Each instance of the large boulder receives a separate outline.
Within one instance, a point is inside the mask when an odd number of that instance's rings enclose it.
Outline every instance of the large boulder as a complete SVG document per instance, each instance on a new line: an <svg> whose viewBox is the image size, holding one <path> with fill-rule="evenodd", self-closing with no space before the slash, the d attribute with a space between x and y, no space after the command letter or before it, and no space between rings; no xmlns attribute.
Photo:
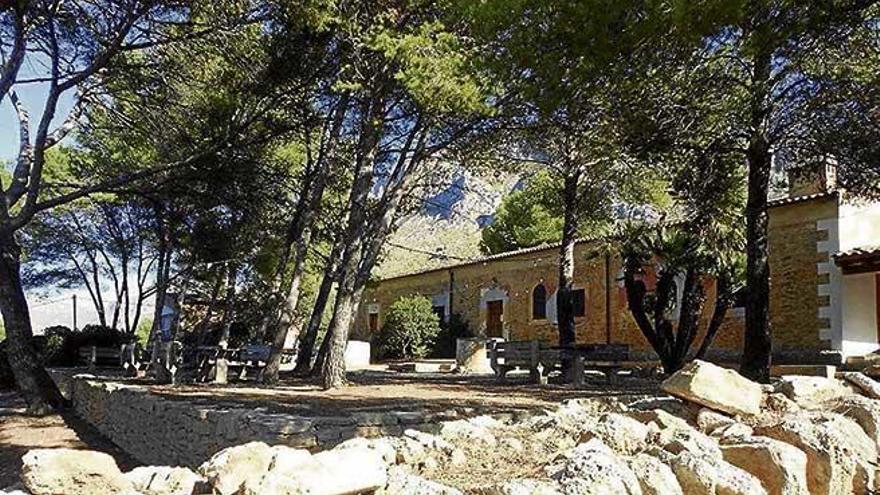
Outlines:
<svg viewBox="0 0 880 495"><path fill-rule="evenodd" d="M833 378L789 375L782 377L777 389L801 407L809 409L821 409L825 402L852 395L852 391L840 381Z"/></svg>
<svg viewBox="0 0 880 495"><path fill-rule="evenodd" d="M298 480L282 475L276 472L267 472L256 480L247 480L237 494L244 495L312 495L313 492L308 491L300 484Z"/></svg>
<svg viewBox="0 0 880 495"><path fill-rule="evenodd" d="M683 495L682 489L674 473L671 468L662 462L656 457L642 453L628 459L628 465L638 479L643 495Z"/></svg>
<svg viewBox="0 0 880 495"><path fill-rule="evenodd" d="M760 385L743 377L736 372L704 361L695 360L668 378L662 383L661 388L667 393L704 406L713 409L731 414L754 415L759 413L762 399L762 391Z"/></svg>
<svg viewBox="0 0 880 495"><path fill-rule="evenodd" d="M199 467L199 473L206 478L216 494L221 495L233 495L240 491L244 485L256 486L270 468L276 452L266 444L261 442L252 442L224 449L217 453Z"/></svg>
<svg viewBox="0 0 880 495"><path fill-rule="evenodd" d="M655 443L667 451L674 454L679 454L683 452L688 452L702 458L722 459L722 454L716 440L692 428L685 429L675 428L671 428L662 431L655 439Z"/></svg>
<svg viewBox="0 0 880 495"><path fill-rule="evenodd" d="M383 459L383 455L379 450L361 446L351 446L346 448L324 451L303 459L299 462L276 463L268 473L272 476L262 476L247 483L254 493L260 493L259 489L269 483L282 485L293 493L294 488L310 495L339 495L371 492L385 487L388 481L387 474L387 464ZM274 493L269 490L261 493Z"/></svg>
<svg viewBox="0 0 880 495"><path fill-rule="evenodd" d="M100 452L62 448L58 449L37 449L28 451L22 458L22 466L21 479L26 489L33 495L115 495L135 493L131 483L119 469L112 456Z"/></svg>
<svg viewBox="0 0 880 495"><path fill-rule="evenodd" d="M585 431L581 436L581 442L585 442L593 438L597 438L616 452L624 454L632 454L644 449L650 430L646 425L631 417L616 413L609 413L602 416L597 424L590 430Z"/></svg>
<svg viewBox="0 0 880 495"><path fill-rule="evenodd" d="M678 479L682 490L689 495L761 495L767 493L758 479L746 472L722 460L701 458L689 452L683 452L672 459L671 466Z"/></svg>
<svg viewBox="0 0 880 495"><path fill-rule="evenodd" d="M686 420L670 413L663 409L653 409L651 410L637 410L629 411L627 415L637 420L650 426L652 424L659 430L670 428L677 429L691 429L692 427Z"/></svg>
<svg viewBox="0 0 880 495"><path fill-rule="evenodd" d="M721 445L722 452L725 461L746 471L758 478L766 489L769 495L809 495L806 472L807 468L807 457L805 453L792 445L766 437L751 437L746 439L739 439L733 443Z"/></svg>
<svg viewBox="0 0 880 495"><path fill-rule="evenodd" d="M124 475L131 482L134 489L144 495L191 495L197 485L205 480L190 469L183 467L153 466L137 467Z"/></svg>
<svg viewBox="0 0 880 495"><path fill-rule="evenodd" d="M841 374L843 379L856 387L866 396L872 399L880 399L880 383L860 372L845 372Z"/></svg>
<svg viewBox="0 0 880 495"><path fill-rule="evenodd" d="M880 446L880 402L863 396L852 395L833 401L830 405L830 410L854 420L876 444Z"/></svg>
<svg viewBox="0 0 880 495"><path fill-rule="evenodd" d="M829 413L813 413L787 417L778 423L756 428L756 434L776 439L795 446L807 455L807 480L810 493L818 493L830 495L841 495L853 493L866 493L873 484L874 472L873 465L876 461L877 447L857 423L841 415Z"/></svg>
<svg viewBox="0 0 880 495"><path fill-rule="evenodd" d="M638 479L621 458L615 455L613 451L598 439L593 439L576 447L571 453L568 461L557 477L564 494L618 495L641 495L642 493Z"/></svg>

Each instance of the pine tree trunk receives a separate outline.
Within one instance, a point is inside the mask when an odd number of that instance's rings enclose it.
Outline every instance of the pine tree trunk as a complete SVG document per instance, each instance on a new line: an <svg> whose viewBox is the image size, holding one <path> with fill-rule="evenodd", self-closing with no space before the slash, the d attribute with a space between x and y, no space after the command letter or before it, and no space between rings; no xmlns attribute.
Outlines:
<svg viewBox="0 0 880 495"><path fill-rule="evenodd" d="M769 88L772 70L772 47L761 46L754 60L751 89L751 136L747 152L748 172L748 193L746 209L746 247L747 255L746 278L747 287L746 302L746 327L740 372L746 377L761 382L768 382L772 351L772 341L769 320L769 290L768 201L770 176L772 165L772 146L765 131L769 110L767 100L770 96Z"/></svg>
<svg viewBox="0 0 880 495"><path fill-rule="evenodd" d="M336 260L340 253L342 245L336 242L331 252L324 270L322 281L314 303L309 321L300 343L295 370L295 372L304 374L311 371L311 364L314 353L314 348L332 288L336 278Z"/></svg>
<svg viewBox="0 0 880 495"><path fill-rule="evenodd" d="M746 278L747 287L746 300L746 327L740 372L745 376L756 381L765 382L769 381L769 371L772 353L772 341L769 323L769 277L768 214L767 210L771 156L768 144L761 138L755 138L750 146L748 156L749 171L748 186L748 197L746 211L746 244L747 255Z"/></svg>
<svg viewBox="0 0 880 495"><path fill-rule="evenodd" d="M66 404L57 386L43 367L32 345L33 336L28 306L22 286L20 274L20 248L15 239L13 234L9 233L0 238L0 307L7 335L7 356L19 390L28 404L27 413L37 415L48 414L54 408L61 408Z"/></svg>
<svg viewBox="0 0 880 495"><path fill-rule="evenodd" d="M235 285L237 277L237 266L230 264L227 268L227 276L224 309L221 324L221 333L218 345L223 348L227 348L233 322L234 302L236 289Z"/></svg>
<svg viewBox="0 0 880 495"><path fill-rule="evenodd" d="M564 221L561 245L559 255L559 274L557 298L557 315L560 347L572 347L576 342L573 300L574 254L577 230L577 193L579 173L575 171L569 171L565 176L563 193Z"/></svg>

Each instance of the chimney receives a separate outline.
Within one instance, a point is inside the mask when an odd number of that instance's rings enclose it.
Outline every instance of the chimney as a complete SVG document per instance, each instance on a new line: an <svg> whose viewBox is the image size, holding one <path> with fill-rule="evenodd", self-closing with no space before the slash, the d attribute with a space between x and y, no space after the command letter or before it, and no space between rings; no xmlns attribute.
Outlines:
<svg viewBox="0 0 880 495"><path fill-rule="evenodd" d="M788 181L788 191L791 198L816 194L830 192L837 189L837 172L835 162L831 159L826 159L812 163L789 168L787 169Z"/></svg>

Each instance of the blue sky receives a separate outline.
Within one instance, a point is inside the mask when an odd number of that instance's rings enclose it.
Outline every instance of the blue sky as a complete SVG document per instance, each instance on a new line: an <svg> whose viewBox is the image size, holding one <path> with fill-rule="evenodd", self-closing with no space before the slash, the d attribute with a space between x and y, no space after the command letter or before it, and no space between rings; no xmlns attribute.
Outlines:
<svg viewBox="0 0 880 495"><path fill-rule="evenodd" d="M19 139L18 130L18 121L8 97L4 97L0 107L0 161L6 161L14 159L17 155ZM16 85L15 89L21 101L29 113L31 124L31 132L34 133L43 110L43 106L48 88L48 84L32 84ZM74 89L63 94L58 106L53 124L58 126L66 118L72 106ZM34 76L34 71L28 71L24 66L18 78L22 79Z"/></svg>

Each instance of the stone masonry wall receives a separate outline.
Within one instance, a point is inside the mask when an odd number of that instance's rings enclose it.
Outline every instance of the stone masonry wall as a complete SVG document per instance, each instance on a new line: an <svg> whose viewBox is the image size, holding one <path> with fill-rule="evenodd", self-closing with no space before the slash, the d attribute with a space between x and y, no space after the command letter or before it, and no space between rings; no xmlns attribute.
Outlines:
<svg viewBox="0 0 880 495"><path fill-rule="evenodd" d="M73 377L56 377L65 393L72 399L76 413L122 449L144 464L197 466L223 448L253 441L257 441L313 450L326 449L350 438L400 435L406 429L435 431L440 422L455 419L460 415L456 410L436 413L401 411L354 412L344 416L299 416L288 413L274 413L265 408L223 405L165 398L152 393L142 386L113 382L100 381L89 375L80 375Z"/></svg>
<svg viewBox="0 0 880 495"><path fill-rule="evenodd" d="M558 333L553 320L532 320L532 292L536 285L544 283L549 303L555 300L558 277L558 248L547 248L509 256L499 257L483 263L474 263L450 268L454 273L452 312L462 315L479 335L485 334L487 318L485 300L500 299L504 300L503 315L504 336L511 340L539 340L551 344L557 341ZM576 246L574 286L585 289L585 316L575 318L576 335L578 343L627 343L635 354L650 352L650 346L636 325L627 306L625 291L622 286L620 261L616 256L608 259L610 315L606 310L606 257L596 253L595 245L580 243ZM356 334L361 338L368 339L369 312L378 312L378 324L380 329L389 306L400 297L419 294L431 299L449 301L450 270L435 270L424 273L387 279L366 291L358 317ZM744 320L740 312L730 311L726 322L716 337L714 348L738 351L741 347ZM707 300L703 324L704 328L714 306L715 289L713 281L707 281Z"/></svg>

